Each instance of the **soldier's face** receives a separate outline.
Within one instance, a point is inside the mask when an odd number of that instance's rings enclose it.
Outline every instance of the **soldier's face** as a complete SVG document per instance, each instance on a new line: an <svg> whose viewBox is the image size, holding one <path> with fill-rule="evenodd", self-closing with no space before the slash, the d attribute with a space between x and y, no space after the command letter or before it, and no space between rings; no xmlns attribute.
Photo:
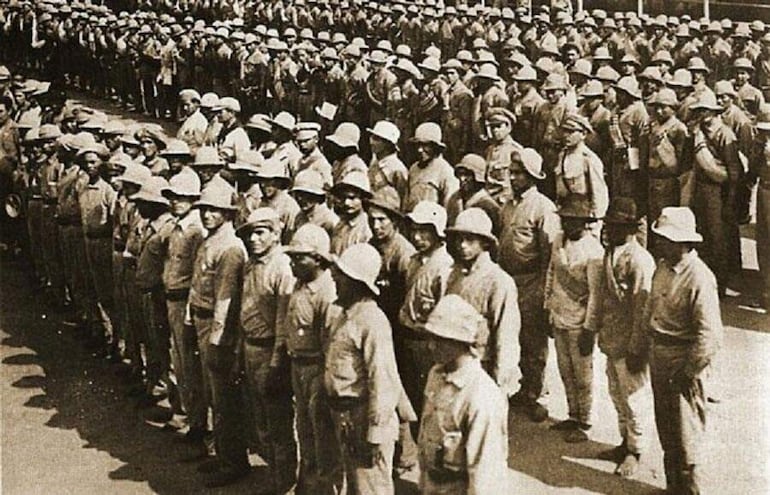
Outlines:
<svg viewBox="0 0 770 495"><path fill-rule="evenodd" d="M187 97L184 97L181 102L181 108L185 116L189 116L195 113L199 106L199 103Z"/></svg>
<svg viewBox="0 0 770 495"><path fill-rule="evenodd" d="M92 152L89 152L84 155L83 159L83 166L89 177L92 182L99 178L102 162L101 158L97 154Z"/></svg>
<svg viewBox="0 0 770 495"><path fill-rule="evenodd" d="M721 94L717 95L717 100L719 104L725 108L729 106L732 102L733 97L731 95L727 94Z"/></svg>
<svg viewBox="0 0 770 495"><path fill-rule="evenodd" d="M395 234L396 230L395 224L393 222L386 212L376 207L373 207L368 209L368 220L374 239L380 241L384 241L391 238Z"/></svg>
<svg viewBox="0 0 770 495"><path fill-rule="evenodd" d="M4 105L6 104L0 104L0 126L4 125L9 119L10 118L9 109Z"/></svg>
<svg viewBox="0 0 770 495"><path fill-rule="evenodd" d="M670 106L664 105L656 105L654 111L655 115L659 122L665 122L670 117L674 114L674 110Z"/></svg>
<svg viewBox="0 0 770 495"><path fill-rule="evenodd" d="M347 218L353 218L361 212L363 207L361 195L354 191L344 190L337 195L337 202L340 214Z"/></svg>
<svg viewBox="0 0 770 495"><path fill-rule="evenodd" d="M609 223L606 222L602 230L602 241L605 246L612 247L620 246L624 244L626 239L626 235L628 230L627 226Z"/></svg>
<svg viewBox="0 0 770 495"><path fill-rule="evenodd" d="M170 197L170 209L172 214L177 217L181 218L188 214L191 209L193 205L193 199L188 197L178 196L175 195Z"/></svg>
<svg viewBox="0 0 770 495"><path fill-rule="evenodd" d="M515 159L510 166L510 181L513 191L517 193L522 193L531 187L532 181L520 159Z"/></svg>
<svg viewBox="0 0 770 495"><path fill-rule="evenodd" d="M458 233L449 238L452 245L452 255L456 261L465 264L469 264L476 260L480 254L486 250L486 244L482 238L472 234L462 233Z"/></svg>
<svg viewBox="0 0 770 495"><path fill-rule="evenodd" d="M567 148L573 148L579 145L584 140L585 134L581 131L577 130L575 131L569 131L565 133L564 138L564 143Z"/></svg>
<svg viewBox="0 0 770 495"><path fill-rule="evenodd" d="M311 211L315 206L315 205L319 203L318 198L316 195L301 191L297 191L292 193L301 210L306 213ZM320 199L323 201L323 198Z"/></svg>
<svg viewBox="0 0 770 495"><path fill-rule="evenodd" d="M277 244L279 238L278 233L267 227L258 227L252 230L248 238L249 249L251 256L260 257L266 254L273 246Z"/></svg>
<svg viewBox="0 0 770 495"><path fill-rule="evenodd" d="M134 159L138 158L142 151L141 147L140 146L132 145L128 145L124 144L124 151L127 155L133 159Z"/></svg>
<svg viewBox="0 0 770 495"><path fill-rule="evenodd" d="M387 142L377 136L371 135L369 139L372 152L379 157L384 157L386 152L389 148Z"/></svg>
<svg viewBox="0 0 770 495"><path fill-rule="evenodd" d="M428 347L431 353L434 363L444 365L447 371L451 371L457 368L456 363L459 357L460 357L468 352L468 345L461 342L456 341L439 337L433 337L428 342Z"/></svg>
<svg viewBox="0 0 770 495"><path fill-rule="evenodd" d="M459 80L459 74L457 70L453 69L449 69L445 71L449 84L453 84Z"/></svg>
<svg viewBox="0 0 770 495"><path fill-rule="evenodd" d="M141 144L141 149L144 156L148 158L152 158L156 156L158 149L157 145L154 140L150 139L142 139Z"/></svg>
<svg viewBox="0 0 770 495"><path fill-rule="evenodd" d="M280 189L277 185L276 181L270 180L261 180L259 184L260 189L264 197L269 199L273 198L277 194Z"/></svg>
<svg viewBox="0 0 770 495"><path fill-rule="evenodd" d="M315 135L298 137L295 141L298 148L304 155L308 155L314 151L318 144L318 134Z"/></svg>
<svg viewBox="0 0 770 495"><path fill-rule="evenodd" d="M416 250L420 253L425 253L431 250L438 244L440 240L432 226L428 225L412 224L410 231L412 242Z"/></svg>
<svg viewBox="0 0 770 495"><path fill-rule="evenodd" d="M466 169L461 168L456 170L455 174L459 181L461 190L466 191L471 191L475 184L475 177L473 172Z"/></svg>
<svg viewBox="0 0 770 495"><path fill-rule="evenodd" d="M580 239L584 232L586 228L586 221L580 218L568 217L562 217L561 221L564 234L567 239L572 240L576 240Z"/></svg>
<svg viewBox="0 0 770 495"><path fill-rule="evenodd" d="M736 73L736 81L738 85L742 85L746 83L750 80L750 75L748 71L744 70L738 70Z"/></svg>
<svg viewBox="0 0 770 495"><path fill-rule="evenodd" d="M207 230L212 231L216 230L226 222L226 215L224 211L215 208L203 207L201 210L201 217L203 225Z"/></svg>
<svg viewBox="0 0 770 495"><path fill-rule="evenodd" d="M498 142L503 140L510 135L511 129L510 124L506 122L494 121L488 124L492 138Z"/></svg>
<svg viewBox="0 0 770 495"><path fill-rule="evenodd" d="M290 255L292 272L298 280L305 282L313 280L315 272L320 268L318 260L311 254L301 253L294 253Z"/></svg>

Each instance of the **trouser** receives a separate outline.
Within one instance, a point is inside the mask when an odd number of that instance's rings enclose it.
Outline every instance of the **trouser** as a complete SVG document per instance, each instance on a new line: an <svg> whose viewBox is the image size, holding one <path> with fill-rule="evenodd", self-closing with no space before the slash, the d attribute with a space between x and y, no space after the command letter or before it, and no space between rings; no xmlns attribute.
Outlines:
<svg viewBox="0 0 770 495"><path fill-rule="evenodd" d="M144 324L147 334L145 343L147 364L146 378L147 386L150 391L160 382L164 382L167 386L169 394L169 399L175 412L181 412L178 402L178 395L173 384L169 379L170 365L170 331L168 321L168 314L165 297L162 286L151 290L142 292L142 312L144 320Z"/></svg>
<svg viewBox="0 0 770 495"><path fill-rule="evenodd" d="M548 353L547 315L543 307L544 274L538 273L514 276L518 290L521 319L521 327L519 335L520 351L520 357L519 366L521 371L520 390L527 398L535 402L544 394L545 367L547 363Z"/></svg>
<svg viewBox="0 0 770 495"><path fill-rule="evenodd" d="M554 328L554 335L558 367L565 390L568 406L568 414L570 419L586 424L591 424L593 368L593 353L588 356L582 356L579 351L578 344L578 337L581 330Z"/></svg>
<svg viewBox="0 0 770 495"><path fill-rule="evenodd" d="M155 82L155 75L151 74L142 74L140 80L140 87L142 98L143 110L151 115L155 115L157 106L157 88Z"/></svg>
<svg viewBox="0 0 770 495"><path fill-rule="evenodd" d="M144 320L142 298L141 293L136 285L136 262L135 258L124 259L123 281L126 305L125 347L126 353L126 357L130 359L134 367L144 367L141 351L141 343L145 342L147 333Z"/></svg>
<svg viewBox="0 0 770 495"><path fill-rule="evenodd" d="M700 493L696 466L701 463L703 451L706 421L705 396L701 377L696 377L685 390L679 390L671 382L672 377L683 368L691 350L687 345L674 346L655 343L653 347L651 359L651 377L654 400L655 416L659 439L664 453L664 465L668 487L674 489L674 493L691 495Z"/></svg>
<svg viewBox="0 0 770 495"><path fill-rule="evenodd" d="M257 437L264 458L271 468L273 482L277 491L287 492L296 481L297 457L297 448L294 437L294 414L290 386L285 390L273 391L267 382L270 372L270 363L274 346L260 346L244 343L244 364L246 379L246 391L252 404Z"/></svg>
<svg viewBox="0 0 770 495"><path fill-rule="evenodd" d="M27 204L26 217L29 242L29 254L36 273L37 278L48 278L43 253L42 221L43 211L43 202L39 199L30 199Z"/></svg>
<svg viewBox="0 0 770 495"><path fill-rule="evenodd" d="M428 340L419 340L396 335L394 339L394 349L400 377L408 398L418 416L421 414L423 405L423 395L429 371L435 363L428 346ZM415 332L410 329L405 329L404 332ZM419 421L414 424L419 426Z"/></svg>
<svg viewBox="0 0 770 495"><path fill-rule="evenodd" d="M55 205L43 205L41 229L43 256L47 275L51 284L57 299L62 299L63 294L64 280L61 260L60 245L58 237L58 229L55 218Z"/></svg>
<svg viewBox="0 0 770 495"><path fill-rule="evenodd" d="M770 181L762 180L758 188L757 195L756 243L756 246L760 275L762 283L761 289L761 302L766 309L770 309Z"/></svg>
<svg viewBox="0 0 770 495"><path fill-rule="evenodd" d="M160 117L164 118L168 112L172 118L173 117L175 108L177 94L174 91L174 86L167 84L160 84L158 87L158 106Z"/></svg>
<svg viewBox="0 0 770 495"><path fill-rule="evenodd" d="M186 306L186 299L178 300L170 300L166 300L168 322L171 334L171 362L177 383L181 405L187 416L187 421L191 429L204 430L207 425L207 407L200 353L195 329L184 325Z"/></svg>
<svg viewBox="0 0 770 495"><path fill-rule="evenodd" d="M368 412L368 404L367 400L363 400L351 408L341 409L332 407L331 413L335 427L335 432L340 449L345 475L346 493L360 495L385 495L394 493L394 485L392 477L393 457L395 445L394 440L387 440L380 445L384 458L381 462L372 464L370 450L367 440L367 431L369 423ZM392 421L395 425L397 418L394 410Z"/></svg>
<svg viewBox="0 0 770 495"><path fill-rule="evenodd" d="M79 296L75 282L76 272L78 268L75 264L76 248L76 238L82 234L79 226L67 225L58 225L58 235L62 266L62 271L64 283L68 289L70 298L74 308L79 309L80 305Z"/></svg>
<svg viewBox="0 0 770 495"><path fill-rule="evenodd" d="M235 355L233 346L212 345L209 340L212 332L213 319L194 315L193 320L196 331L205 382L213 412L213 433L217 459L235 469L247 469L249 465L245 437L242 430L242 390L232 373Z"/></svg>
<svg viewBox="0 0 770 495"><path fill-rule="evenodd" d="M338 492L342 485L342 469L339 459L334 429L323 386L324 366L321 357L318 362L296 359L292 360L292 384L295 400L297 435L299 442L300 461L297 493L325 495Z"/></svg>
<svg viewBox="0 0 770 495"><path fill-rule="evenodd" d="M641 455L645 449L647 439L646 424L641 414L648 400L648 372L647 368L637 373L632 373L628 370L625 358L613 358L608 356L606 368L610 395L617 413L619 432L628 451L634 454Z"/></svg>
<svg viewBox="0 0 770 495"><path fill-rule="evenodd" d="M113 286L113 300L114 302L112 324L116 337L126 342L126 334L128 306L125 290L125 260L122 255L121 251L113 250L112 256Z"/></svg>
<svg viewBox="0 0 770 495"><path fill-rule="evenodd" d="M112 273L112 241L110 237L99 237L95 238L85 237L85 248L91 285L97 302L94 312L95 321L99 323L104 329L108 338L114 337L110 316L113 304L112 297L113 288Z"/></svg>
<svg viewBox="0 0 770 495"><path fill-rule="evenodd" d="M703 253L703 259L716 276L721 293L726 287L729 280L730 271L735 268L735 255L740 256L739 242L740 242L737 225L734 221L734 213L733 206L726 203L726 198L723 193L722 185L703 181L696 181L693 208L698 229L704 238L701 249Z"/></svg>

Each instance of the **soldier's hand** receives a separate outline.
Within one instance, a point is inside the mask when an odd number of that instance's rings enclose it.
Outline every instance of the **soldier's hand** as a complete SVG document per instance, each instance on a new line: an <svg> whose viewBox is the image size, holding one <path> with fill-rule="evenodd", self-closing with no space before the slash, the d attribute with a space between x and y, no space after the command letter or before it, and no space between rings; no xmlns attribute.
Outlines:
<svg viewBox="0 0 770 495"><path fill-rule="evenodd" d="M368 447L370 463L369 465L372 467L385 465L385 455L381 447L381 445L377 444L367 443Z"/></svg>
<svg viewBox="0 0 770 495"><path fill-rule="evenodd" d="M591 330L583 329L578 337L578 345L579 351L581 356L586 357L592 354L595 343L595 334Z"/></svg>
<svg viewBox="0 0 770 495"><path fill-rule="evenodd" d="M647 357L643 354L639 354L629 353L626 357L626 366L630 374L640 373L645 367L647 363Z"/></svg>

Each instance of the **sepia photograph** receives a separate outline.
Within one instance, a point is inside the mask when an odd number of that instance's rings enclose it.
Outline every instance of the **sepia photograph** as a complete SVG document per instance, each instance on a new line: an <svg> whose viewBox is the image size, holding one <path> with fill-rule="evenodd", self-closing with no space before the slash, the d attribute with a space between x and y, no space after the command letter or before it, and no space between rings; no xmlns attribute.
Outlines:
<svg viewBox="0 0 770 495"><path fill-rule="evenodd" d="M767 495L770 489L770 0L0 0L0 495Z"/></svg>

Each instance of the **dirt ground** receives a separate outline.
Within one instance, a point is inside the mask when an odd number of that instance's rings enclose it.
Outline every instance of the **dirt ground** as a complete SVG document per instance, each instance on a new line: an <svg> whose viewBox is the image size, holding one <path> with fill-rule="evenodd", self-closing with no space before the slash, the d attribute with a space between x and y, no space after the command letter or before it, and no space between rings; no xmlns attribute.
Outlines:
<svg viewBox="0 0 770 495"><path fill-rule="evenodd" d="M178 462L184 448L174 443L172 434L146 425L125 387L108 364L89 355L75 329L62 324L63 315L51 310L44 296L34 291L18 262L5 261L0 264L0 484L3 495L100 494L250 494L258 492L264 471L258 470L235 485L214 491L202 488L194 464ZM711 405L708 414L710 450L702 469L704 494L770 494L770 359L770 317L744 308L758 283L751 229L746 229L744 243L744 272L740 277L744 295L723 301L722 309L726 327L725 339L711 387L721 403ZM597 352L595 363L595 424L588 443L571 446L547 426L566 416L566 404L552 349L548 367L549 409L553 420L537 425L512 412L510 419L510 455L508 476L517 494L658 494L665 485L660 447L652 423L652 398L648 399L649 449L642 459L642 468L634 480L623 480L613 474L614 464L596 459L597 453L619 443L614 410L608 396L603 356ZM399 482L398 494L417 493L413 483Z"/></svg>

